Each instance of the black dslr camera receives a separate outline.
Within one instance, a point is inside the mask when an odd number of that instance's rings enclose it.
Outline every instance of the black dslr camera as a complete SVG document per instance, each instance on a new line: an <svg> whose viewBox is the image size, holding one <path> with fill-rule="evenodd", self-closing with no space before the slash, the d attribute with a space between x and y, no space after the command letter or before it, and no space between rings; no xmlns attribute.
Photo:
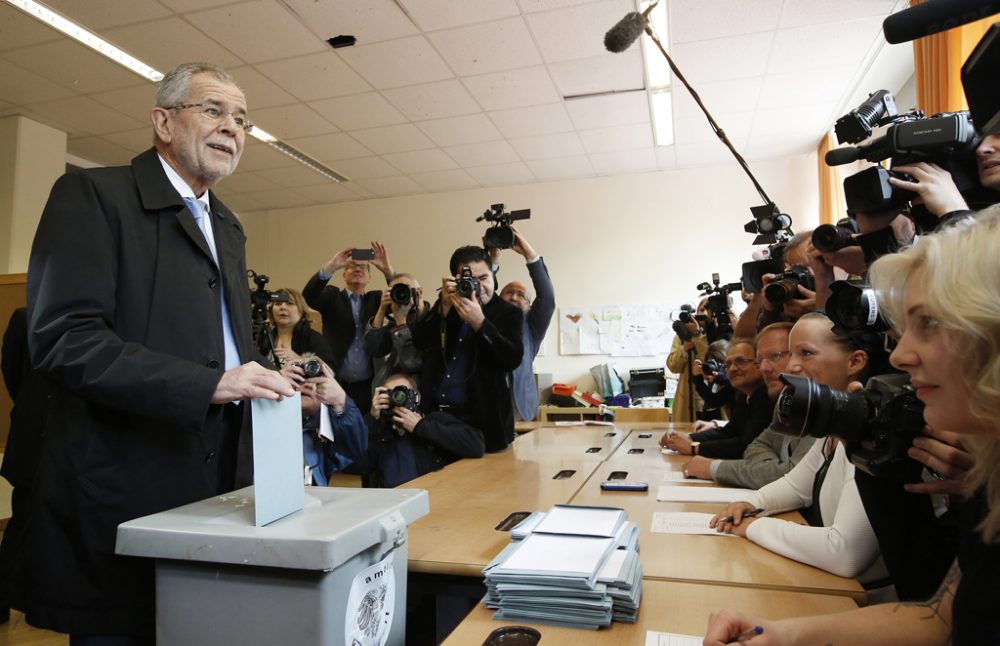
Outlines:
<svg viewBox="0 0 1000 646"><path fill-rule="evenodd" d="M795 265L786 271L779 273L772 282L764 288L764 296L770 302L776 305L783 304L798 297L800 293L798 289L800 285L808 290L815 290L815 280L812 274L805 266Z"/></svg>
<svg viewBox="0 0 1000 646"><path fill-rule="evenodd" d="M705 377L723 373L724 366L714 358L708 358L702 364L702 372Z"/></svg>
<svg viewBox="0 0 1000 646"><path fill-rule="evenodd" d="M304 361L298 362L297 365L301 368L306 378L314 378L322 375L322 362L317 358L311 358Z"/></svg>
<svg viewBox="0 0 1000 646"><path fill-rule="evenodd" d="M855 393L842 392L817 383L806 377L784 374L779 377L786 385L778 396L770 429L794 437L812 436L822 438L832 435L843 439L848 456L857 467L875 477L888 477L905 482L918 481L922 466L906 456L914 438L922 434L925 424L923 417L924 404L917 399L906 374L891 374L872 377L863 390Z"/></svg>
<svg viewBox="0 0 1000 646"><path fill-rule="evenodd" d="M393 410L396 408L405 408L415 412L419 411L420 397L420 393L406 386L399 385L394 387L387 392L390 402L390 408L383 409L380 414L383 419L391 420L393 416Z"/></svg>
<svg viewBox="0 0 1000 646"><path fill-rule="evenodd" d="M416 289L405 283L397 283L390 288L390 298L392 302L400 306L405 306L412 303L416 303L418 298Z"/></svg>
<svg viewBox="0 0 1000 646"><path fill-rule="evenodd" d="M465 298L478 301L481 295L481 285L478 279L472 275L470 267L466 265L462 267L460 277L456 281L456 289L458 294Z"/></svg>
<svg viewBox="0 0 1000 646"><path fill-rule="evenodd" d="M505 205L500 203L491 205L489 209L485 211L482 216L476 219L477 223L484 220L493 224L483 236L483 248L488 249L507 249L513 246L515 238L514 233L510 228L512 221L529 219L531 214L530 209L526 209L504 212Z"/></svg>

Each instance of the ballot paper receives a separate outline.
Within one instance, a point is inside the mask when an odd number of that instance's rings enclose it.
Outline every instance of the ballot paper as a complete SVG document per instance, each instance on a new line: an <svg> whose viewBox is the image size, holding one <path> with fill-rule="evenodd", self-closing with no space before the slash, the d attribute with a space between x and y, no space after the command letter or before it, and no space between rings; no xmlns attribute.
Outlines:
<svg viewBox="0 0 1000 646"><path fill-rule="evenodd" d="M685 484L714 484L714 481L710 479L706 479L690 477L686 477L683 472L677 471L666 471L662 479L666 482L673 482Z"/></svg>
<svg viewBox="0 0 1000 646"><path fill-rule="evenodd" d="M555 505L534 528L533 532L540 533L608 537L615 536L620 526L625 522L626 514L621 508L580 506L576 505Z"/></svg>
<svg viewBox="0 0 1000 646"><path fill-rule="evenodd" d="M254 487L255 526L263 526L302 509L304 505L302 423L300 393L276 401L252 398Z"/></svg>
<svg viewBox="0 0 1000 646"><path fill-rule="evenodd" d="M694 487L679 485L663 485L658 488L657 495L657 500L663 502L685 502L708 503L719 503L726 504L734 502L747 500L749 495L755 493L754 490L738 488L708 487Z"/></svg>
<svg viewBox="0 0 1000 646"><path fill-rule="evenodd" d="M711 513L688 512L655 512L653 516L651 530L654 533L701 535L734 536L733 534L719 533L713 528L709 527L709 521L714 517Z"/></svg>
<svg viewBox="0 0 1000 646"><path fill-rule="evenodd" d="M540 534L536 531L519 543L516 551L494 569L496 573L566 574L575 577L593 578L615 545L613 539L584 536L569 536Z"/></svg>
<svg viewBox="0 0 1000 646"><path fill-rule="evenodd" d="M655 631L647 631L646 636L645 646L701 646L702 642L702 637L674 633L670 633Z"/></svg>

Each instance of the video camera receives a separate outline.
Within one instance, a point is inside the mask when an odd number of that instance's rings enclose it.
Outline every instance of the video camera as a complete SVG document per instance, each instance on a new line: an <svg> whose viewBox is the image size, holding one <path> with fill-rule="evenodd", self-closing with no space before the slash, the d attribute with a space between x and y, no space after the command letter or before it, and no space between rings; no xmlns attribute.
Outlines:
<svg viewBox="0 0 1000 646"><path fill-rule="evenodd" d="M724 285L720 285L720 278L718 273L712 273L712 283L704 282L699 284L695 287L702 292L701 296L708 298L705 308L712 311L713 316L707 320L706 334L710 343L720 339L730 340L733 335L732 322L730 316L729 296L731 292L741 290L742 286L740 282L729 283Z"/></svg>
<svg viewBox="0 0 1000 646"><path fill-rule="evenodd" d="M490 206L476 221L486 221L494 224L488 228L483 237L483 248L488 249L507 249L513 246L515 238L511 225L513 221L529 219L531 214L530 209L526 209L504 212L505 204L499 203Z"/></svg>
<svg viewBox="0 0 1000 646"><path fill-rule="evenodd" d="M250 268L247 272L247 277L251 279L256 287L250 293L252 325L252 336L254 345L260 353L269 358L276 366L280 366L278 358L274 354L274 342L272 334L267 325L270 304L289 301L289 295L285 293L278 293L267 290L266 286L270 279L267 275L259 274Z"/></svg>

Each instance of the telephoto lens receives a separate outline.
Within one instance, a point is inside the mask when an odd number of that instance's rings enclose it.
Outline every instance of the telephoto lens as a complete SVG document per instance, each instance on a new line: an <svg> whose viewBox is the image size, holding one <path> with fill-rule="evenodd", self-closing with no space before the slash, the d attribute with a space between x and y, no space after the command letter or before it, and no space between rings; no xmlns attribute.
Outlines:
<svg viewBox="0 0 1000 646"><path fill-rule="evenodd" d="M800 296L799 285L810 290L815 290L815 280L811 273L804 266L796 265L790 269L776 276L775 280L766 286L764 290L765 299L774 304L782 304Z"/></svg>
<svg viewBox="0 0 1000 646"><path fill-rule="evenodd" d="M818 251L826 253L834 252L846 247L858 244L857 240L852 236L852 232L842 227L830 224L819 225L813 232L812 237L812 244Z"/></svg>
<svg viewBox="0 0 1000 646"><path fill-rule="evenodd" d="M414 298L414 294L415 290L405 283L398 283L390 288L390 297L391 301L401 306L409 305Z"/></svg>

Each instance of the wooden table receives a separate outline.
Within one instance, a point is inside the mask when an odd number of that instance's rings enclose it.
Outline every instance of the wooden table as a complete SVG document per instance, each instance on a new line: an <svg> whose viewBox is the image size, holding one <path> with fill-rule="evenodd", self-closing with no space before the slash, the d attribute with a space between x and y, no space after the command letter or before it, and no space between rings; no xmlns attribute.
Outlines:
<svg viewBox="0 0 1000 646"><path fill-rule="evenodd" d="M637 624L613 623L609 628L596 631L556 627L522 622L492 621L492 611L479 604L445 641L445 646L479 646L494 629L506 625L527 625L535 627L543 635L539 646L643 646L647 630L704 636L710 613L722 608L736 609L755 617L774 619L847 611L857 607L849 598L761 589L731 588L712 585L644 580Z"/></svg>
<svg viewBox="0 0 1000 646"><path fill-rule="evenodd" d="M546 510L555 504L568 502L601 462L600 458L535 457L529 460L517 458L512 450L496 454L487 454L484 458L463 460L407 483L404 487L426 489L430 497L430 513L409 527L409 570L415 572L482 577L482 570L510 541L509 532L494 529L512 512ZM553 479L561 471L573 471L567 478Z"/></svg>
<svg viewBox="0 0 1000 646"><path fill-rule="evenodd" d="M658 511L691 511L717 513L723 505L661 502L656 500L658 486L665 484L662 473L672 468L676 471L680 466L656 467L638 466L631 461L613 458L604 462L571 500L571 504L613 506L625 509L630 520L639 525L641 554L645 578L675 581L707 583L848 596L861 603L866 602L866 593L857 581L837 576L779 555L742 538L715 536L651 533L653 514ZM627 471L626 480L649 482L649 491L643 492L602 491L599 485L611 471ZM801 523L801 516L795 512L778 517ZM685 486L715 486L690 484Z"/></svg>
<svg viewBox="0 0 1000 646"><path fill-rule="evenodd" d="M604 460L610 457L617 447L626 439L630 432L627 428L604 426L571 426L565 427L545 426L521 435L516 438L510 450L518 460L543 460L555 458L568 458L584 460Z"/></svg>
<svg viewBox="0 0 1000 646"><path fill-rule="evenodd" d="M662 453L659 442L663 435L671 430L685 432L690 430L690 423L668 425L660 424L643 429L635 428L617 448L610 458L637 466L672 468L678 469L690 460L692 456L674 455L666 455Z"/></svg>

